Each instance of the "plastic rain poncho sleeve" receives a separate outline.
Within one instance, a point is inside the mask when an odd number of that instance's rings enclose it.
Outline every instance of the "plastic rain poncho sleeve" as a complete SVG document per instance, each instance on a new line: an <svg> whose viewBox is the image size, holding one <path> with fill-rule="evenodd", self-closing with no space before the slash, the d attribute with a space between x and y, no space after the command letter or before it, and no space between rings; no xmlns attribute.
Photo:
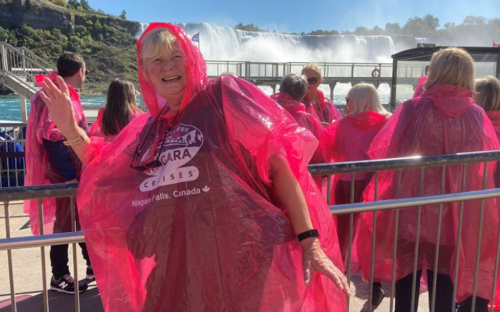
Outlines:
<svg viewBox="0 0 500 312"><path fill-rule="evenodd" d="M449 85L438 85L429 89L419 98L405 102L397 111L375 138L369 153L372 158L389 158L419 155L441 155L500 149L494 130L484 111L473 102L471 92L460 87ZM443 204L439 242L439 256L437 270L439 274L448 274L454 281L455 257L459 257L457 296L459 302L471 295L473 291L479 220L481 200L464 201L463 220L463 227L457 243L460 203ZM445 167L428 167L423 170L423 182L420 181L421 169L402 169L400 198L436 195L441 194L441 177L444 173L444 193L457 193L462 191L461 184L464 167L460 165L449 165ZM497 199L487 199L485 203L480 254L480 260L477 295L484 298L491 296L495 255L496 238L498 230L499 212ZM376 212L377 216L374 281L391 281L396 210ZM396 281L413 272L413 260L417 229L418 208L406 208L399 211L399 227L397 239ZM418 269L426 268L434 271L437 238L439 205L422 206L419 245ZM362 213L359 229L358 252L364 251L368 256L359 259L363 276L367 280L370 274L371 239L373 231L373 213ZM368 186L364 194L364 201L392 199L397 198L397 176L395 171L381 171L379 177L378 197L376 199L374 178ZM466 168L466 181L464 191L482 190L484 163L469 163ZM486 188L493 188L496 163L490 162L487 168ZM460 254L456 253L460 243Z"/></svg>
<svg viewBox="0 0 500 312"><path fill-rule="evenodd" d="M91 145L92 159L84 172L78 195L79 213L104 307L108 311L346 311L346 298L326 277L315 274L313 283L306 287L303 282L302 253L285 212L274 193L267 159L277 152L286 157L304 192L314 226L321 232L321 243L327 254L341 267L335 229L330 213L307 171L307 164L318 141L290 118L286 112L254 86L239 79L227 76L208 82L202 78L204 72L190 66L203 66L200 60L188 65L188 73L196 85L188 85L190 92L171 128L172 119L162 118L156 94L152 92L144 98L152 115L142 115L130 123L113 142L101 148ZM155 23L146 32L157 27L165 27L176 36L186 54L196 57L196 49L182 30L175 25ZM150 151L159 151L160 168L136 170L129 166L150 157ZM151 88L147 81L140 78L142 90Z"/></svg>
<svg viewBox="0 0 500 312"><path fill-rule="evenodd" d="M27 125L26 142L26 169L25 186L38 185L43 185L57 183L64 183L65 179L57 173L53 171L49 162L48 154L44 147L43 142L45 140L53 142L63 141L65 138L51 119L49 112L42 99L39 95L40 91L35 94L31 100L31 107ZM44 234L49 234L53 232L52 223L54 222L56 209L55 199L43 199L43 208ZM37 200L26 200L24 203L24 212L30 215L30 225L33 235L40 235L40 229L38 209L38 204ZM68 86L76 120L79 127L87 131L87 125L78 93L70 86ZM71 148L66 148L78 178L80 178L81 162ZM53 81L56 82L57 73L53 72L48 76L39 75L35 77L39 86L46 76Z"/></svg>

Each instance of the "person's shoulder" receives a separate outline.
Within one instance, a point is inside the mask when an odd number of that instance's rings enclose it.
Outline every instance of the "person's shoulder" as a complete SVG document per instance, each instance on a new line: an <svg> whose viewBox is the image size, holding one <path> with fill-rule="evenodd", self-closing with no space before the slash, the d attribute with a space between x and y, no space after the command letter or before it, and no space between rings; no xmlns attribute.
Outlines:
<svg viewBox="0 0 500 312"><path fill-rule="evenodd" d="M472 103L468 109L467 108L467 113L473 114L475 115L486 116L486 118L488 118L486 113L484 109L475 103Z"/></svg>

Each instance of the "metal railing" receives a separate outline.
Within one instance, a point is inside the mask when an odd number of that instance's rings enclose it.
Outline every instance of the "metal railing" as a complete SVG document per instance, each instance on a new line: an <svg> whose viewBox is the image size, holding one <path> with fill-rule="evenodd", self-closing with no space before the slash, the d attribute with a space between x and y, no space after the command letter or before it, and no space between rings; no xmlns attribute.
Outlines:
<svg viewBox="0 0 500 312"><path fill-rule="evenodd" d="M42 251L42 271L44 295L44 311L48 311L48 299L46 290L47 280L45 269L45 246L61 244L73 244L73 263L75 274L78 270L76 258L76 243L85 241L82 232L67 233L15 238L10 238L9 211L9 202L27 199L39 199L39 212L42 212L41 198L70 197L74 199L78 184L61 184L44 186L22 187L0 189L0 201L4 202L6 239L0 239L0 250L7 250L9 266L9 277L11 293L12 311L17 311L15 297L12 256L11 251L15 249L40 247ZM387 170L397 170L400 185L402 170L418 168L422 173L425 168L434 167L440 167L445 168L451 165L459 165L466 166L471 163L484 163L486 168L486 163L500 160L500 151L491 151L462 154L403 158L329 164L318 164L309 166L311 174L317 176L330 176L334 174L345 173L351 174L351 194L354 187L353 181L356 173L363 172L375 172L374 179L377 180L379 172ZM351 220L349 230L349 251L347 265L347 273L349 281L351 281L351 257L353 233L352 213L371 212L392 209L400 210L410 207L419 207L436 204L441 206L445 203L460 202L460 219L459 234L461 230L464 201L481 200L500 197L500 189L488 189L466 192L429 196L340 205L330 207L332 214L336 215L340 214L351 213ZM391 286L392 292L390 296L390 312L394 306L395 267L393 266ZM373 268L373 251L371 255L370 284L369 311L372 311L371 300L374 266ZM498 260L500 252L500 231L497 240L494 277L498 275ZM77 291L75 297L75 310L79 312L79 296ZM474 285L476 289L478 280L477 271L480 264L479 259L476 263L476 273ZM466 170L462 170L462 192L466 177ZM492 298L493 300L496 285L492 285ZM435 300L435 286L434 291L431 295L431 300ZM73 208L72 219L74 231L74 205ZM455 277L454 286L455 295L457 282ZM419 252L415 252L415 262ZM397 239L397 226L394 238ZM395 245L394 256L395 258L397 245ZM412 286L415 290L415 278ZM372 251L375 248L373 239ZM43 219L39 223L43 225ZM328 191L328 202L330 200ZM74 280L78 280L76 275Z"/></svg>
<svg viewBox="0 0 500 312"><path fill-rule="evenodd" d="M348 280L351 281L352 250L354 230L353 225L354 213L365 212L374 212L373 222L373 229L377 227L377 216L375 212L390 209L397 209L394 223L394 246L392 262L392 270L390 304L389 311L393 311L395 295L395 284L396 260L399 218L399 210L408 207L418 207L417 228L420 232L420 217L424 205L439 204L438 220L442 220L443 203L460 202L457 240L459 242L463 224L464 201L481 199L479 232L477 245L475 271L472 301L472 308L475 309L478 277L481 235L485 199L500 197L500 189L486 189L488 162L495 162L500 160L500 151L490 151L488 152L475 152L451 155L423 156L341 163L335 164L317 164L309 166L311 175L328 176L328 191L330 187L331 175L336 174L346 173L351 175L350 188L350 204L330 206L333 215L349 213L349 241L346 270ZM420 169L420 197L377 201L379 175L380 171L393 170L397 171L397 198L401 193L401 177L404 169ZM375 185L375 202L354 203L355 174L362 172L372 172ZM441 195L421 197L424 183L424 169L431 168L441 168ZM473 163L481 163L485 166L482 173L483 179L483 190L465 192L467 165ZM461 165L462 174L461 181L461 193L445 194L445 171L453 165ZM433 290L429 297L432 312L436 301L436 282L439 253L439 239L441 231L441 221L438 221L437 238L433 276ZM373 230L372 237L370 267L368 311L372 311L373 278L375 269L374 265L376 230ZM417 268L419 253L419 231L416 235L412 287L411 312L415 312L415 299ZM500 226L497 237L494 277L494 282L492 286L491 303L494 299L500 252ZM453 299L456 295L459 263L460 245L458 243L456 255L453 288ZM330 192L327 192L327 202L331 203ZM456 302L452 302L452 312L456 310ZM491 304L490 312L494 310L493 304Z"/></svg>
<svg viewBox="0 0 500 312"><path fill-rule="evenodd" d="M302 70L308 63L302 62L287 62L283 63L277 62L257 62L235 61L224 61L206 60L208 76L215 77L225 73L231 73L241 78L248 79L255 79L259 78L264 79L279 79L289 73L293 73L300 74ZM350 78L377 79L390 80L392 76L392 69L393 65L390 63L347 63L325 62L320 62L316 64L321 68L323 79L346 79ZM426 65L403 64L398 70L398 78L402 79L406 79L414 84L420 76Z"/></svg>
<svg viewBox="0 0 500 312"><path fill-rule="evenodd" d="M25 164L25 143L26 123L0 123L0 188L19 186L24 185L24 177L26 173Z"/></svg>
<svg viewBox="0 0 500 312"><path fill-rule="evenodd" d="M55 69L54 67L34 54L25 49L16 48L4 42L0 42L0 76L9 76L17 78L16 82L22 85L27 89L37 89L36 81L34 76L38 74L48 74ZM7 85L7 87L13 88L16 86L11 86Z"/></svg>

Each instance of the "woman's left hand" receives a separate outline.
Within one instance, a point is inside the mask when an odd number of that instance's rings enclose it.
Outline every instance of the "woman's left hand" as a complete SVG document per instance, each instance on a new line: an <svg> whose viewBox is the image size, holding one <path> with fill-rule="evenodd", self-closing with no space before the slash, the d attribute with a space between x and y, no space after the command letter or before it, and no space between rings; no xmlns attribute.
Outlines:
<svg viewBox="0 0 500 312"><path fill-rule="evenodd" d="M344 292L347 296L351 295L346 277L332 262L326 255L322 249L317 238L310 238L301 242L303 253L303 260L304 280L306 284L310 284L312 277L312 270L314 270L325 275L335 283L338 288Z"/></svg>

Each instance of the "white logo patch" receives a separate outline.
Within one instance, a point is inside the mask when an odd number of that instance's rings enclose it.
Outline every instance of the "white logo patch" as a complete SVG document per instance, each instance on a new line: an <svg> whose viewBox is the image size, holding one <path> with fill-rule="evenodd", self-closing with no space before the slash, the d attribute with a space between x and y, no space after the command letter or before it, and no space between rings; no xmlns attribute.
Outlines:
<svg viewBox="0 0 500 312"><path fill-rule="evenodd" d="M203 135L199 129L190 125L180 124L167 134L163 149L160 153L159 159L162 164L162 166L148 173L150 177L143 181L140 186L140 191L145 192L150 191L162 186L174 184L181 182L195 181L199 176L199 169L193 166L181 167L189 162L198 152L203 144Z"/></svg>

